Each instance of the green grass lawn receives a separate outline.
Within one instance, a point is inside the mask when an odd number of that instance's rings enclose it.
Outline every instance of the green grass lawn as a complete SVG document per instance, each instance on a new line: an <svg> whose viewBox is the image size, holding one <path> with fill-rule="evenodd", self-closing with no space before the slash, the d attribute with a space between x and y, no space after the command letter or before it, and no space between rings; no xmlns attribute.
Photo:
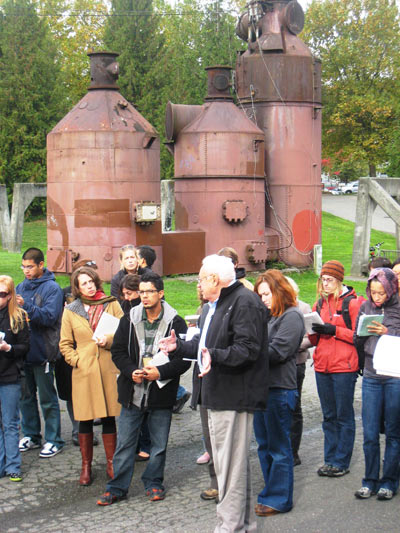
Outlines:
<svg viewBox="0 0 400 533"><path fill-rule="evenodd" d="M322 226L323 261L334 259L340 261L344 264L346 273L350 274L353 244L354 223L345 220L327 213L323 213ZM191 277L187 280L165 277L165 288L166 298L171 305L176 308L181 315L194 314L198 306L196 291L196 284ZM32 246L47 250L46 224L45 220L24 223L24 229L22 251ZM300 298L311 305L316 299L316 285L317 277L311 270L298 274L290 274L300 288ZM10 253L0 248L0 273L12 276L17 284L24 279L20 268L21 260L21 254ZM371 230L371 244L383 241L385 249L395 249L395 237L383 232ZM366 282L352 282L348 281L347 284L353 286L358 293L364 295ZM70 283L68 276L57 276L57 280L63 288ZM109 293L109 284L104 284L105 291ZM254 283L255 277L251 275L247 278Z"/></svg>

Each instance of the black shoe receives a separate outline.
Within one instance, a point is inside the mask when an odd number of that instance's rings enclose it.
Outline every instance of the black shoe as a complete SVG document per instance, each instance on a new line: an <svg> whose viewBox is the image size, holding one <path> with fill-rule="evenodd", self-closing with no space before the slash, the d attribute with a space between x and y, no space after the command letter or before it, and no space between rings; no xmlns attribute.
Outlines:
<svg viewBox="0 0 400 533"><path fill-rule="evenodd" d="M319 476L323 476L328 477L329 475L330 469L331 471L332 467L333 466L325 464L317 470L317 473Z"/></svg>
<svg viewBox="0 0 400 533"><path fill-rule="evenodd" d="M191 395L191 393L189 392L185 392L183 396L178 400L176 400L176 402L172 410L173 413L176 414L180 413L182 410L187 401L190 399Z"/></svg>
<svg viewBox="0 0 400 533"><path fill-rule="evenodd" d="M350 472L349 469L345 468L341 468L333 466L332 466L328 472L327 475L329 477L340 477L345 475Z"/></svg>
<svg viewBox="0 0 400 533"><path fill-rule="evenodd" d="M293 453L293 465L294 467L299 465L301 464L301 460L298 454L299 453Z"/></svg>

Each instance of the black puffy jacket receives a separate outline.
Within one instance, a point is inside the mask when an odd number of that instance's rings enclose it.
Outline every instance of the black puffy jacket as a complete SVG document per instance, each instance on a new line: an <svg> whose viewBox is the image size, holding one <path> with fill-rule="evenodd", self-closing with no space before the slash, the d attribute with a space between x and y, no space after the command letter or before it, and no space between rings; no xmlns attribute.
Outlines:
<svg viewBox="0 0 400 533"><path fill-rule="evenodd" d="M207 332L206 345L211 355L212 365L210 372L201 379L201 388L199 402L203 407L218 410L252 411L265 409L268 395L269 370L268 351L268 314L265 306L257 295L246 288L237 281L228 287L222 289L215 312ZM196 335L192 340L187 342L179 341L175 353L182 357L196 359L200 335ZM209 306L204 307L200 320L200 330L202 330Z"/></svg>
<svg viewBox="0 0 400 533"><path fill-rule="evenodd" d="M20 377L24 359L29 350L29 328L27 323L24 323L24 327L16 334L12 332L10 325L10 320L8 310L8 306L0 310L0 331L5 333L5 341L12 346L10 352L0 351L0 383L14 383L18 381Z"/></svg>

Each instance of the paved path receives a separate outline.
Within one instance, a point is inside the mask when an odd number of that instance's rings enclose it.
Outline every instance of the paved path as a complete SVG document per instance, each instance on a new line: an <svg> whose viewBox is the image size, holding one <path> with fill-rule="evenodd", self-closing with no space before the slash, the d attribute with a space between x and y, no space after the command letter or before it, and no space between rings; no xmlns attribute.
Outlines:
<svg viewBox="0 0 400 533"><path fill-rule="evenodd" d="M357 194L341 195L336 196L329 194L323 194L322 199L322 210L337 216L353 222L355 221ZM395 232L395 224L393 220L389 218L383 210L378 205L374 212L372 223L372 228L382 231L394 234Z"/></svg>
<svg viewBox="0 0 400 533"><path fill-rule="evenodd" d="M196 465L195 460L202 450L199 414L186 407L180 415L174 415L168 453L165 482L168 491L167 498L160 502L148 502L144 495L140 477L145 465L138 463L128 500L102 509L96 505L96 499L104 490L106 481L104 452L101 445L94 448L94 484L89 487L79 487L78 480L80 465L80 451L70 443L70 424L64 406L62 416L63 436L68 443L62 453L51 459L39 459L37 449L23 454L23 483L12 483L6 478L0 480L0 533L7 533L196 533L212 532L215 525L215 503L202 501L199 497L200 490L208 487L207 467ZM357 416L357 435L350 475L336 479L319 478L315 472L322 463L322 434L320 426L321 414L315 388L314 371L308 367L306 376L303 401L305 421L304 435L300 452L302 464L295 469L294 509L289 513L258 520L258 531L324 533L374 532L380 530L387 533L399 531L400 496L389 502L379 502L374 498L368 501L357 501L352 494L360 485L363 472L363 457L359 415L360 411L360 383L357 384L355 405ZM255 493L263 487L258 461L255 441L250 451ZM191 375L190 370L183 378L183 383L190 389Z"/></svg>

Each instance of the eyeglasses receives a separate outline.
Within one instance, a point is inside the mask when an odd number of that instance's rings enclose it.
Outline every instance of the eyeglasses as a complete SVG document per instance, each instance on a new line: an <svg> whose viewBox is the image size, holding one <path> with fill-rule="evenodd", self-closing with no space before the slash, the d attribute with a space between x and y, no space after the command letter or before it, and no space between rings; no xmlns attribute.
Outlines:
<svg viewBox="0 0 400 533"><path fill-rule="evenodd" d="M7 292L2 292L4 291L0 292L0 298L4 298L10 294Z"/></svg>
<svg viewBox="0 0 400 533"><path fill-rule="evenodd" d="M23 270L33 270L31 269L35 268L36 265L30 265L26 266L22 265L19 267Z"/></svg>
<svg viewBox="0 0 400 533"><path fill-rule="evenodd" d="M144 291L139 290L138 293L141 296L143 296L147 294L151 294L159 292L158 290L154 289L150 290L142 290Z"/></svg>
<svg viewBox="0 0 400 533"><path fill-rule="evenodd" d="M337 280L334 279L336 278L328 278L322 277L320 278L322 283L332 283Z"/></svg>

